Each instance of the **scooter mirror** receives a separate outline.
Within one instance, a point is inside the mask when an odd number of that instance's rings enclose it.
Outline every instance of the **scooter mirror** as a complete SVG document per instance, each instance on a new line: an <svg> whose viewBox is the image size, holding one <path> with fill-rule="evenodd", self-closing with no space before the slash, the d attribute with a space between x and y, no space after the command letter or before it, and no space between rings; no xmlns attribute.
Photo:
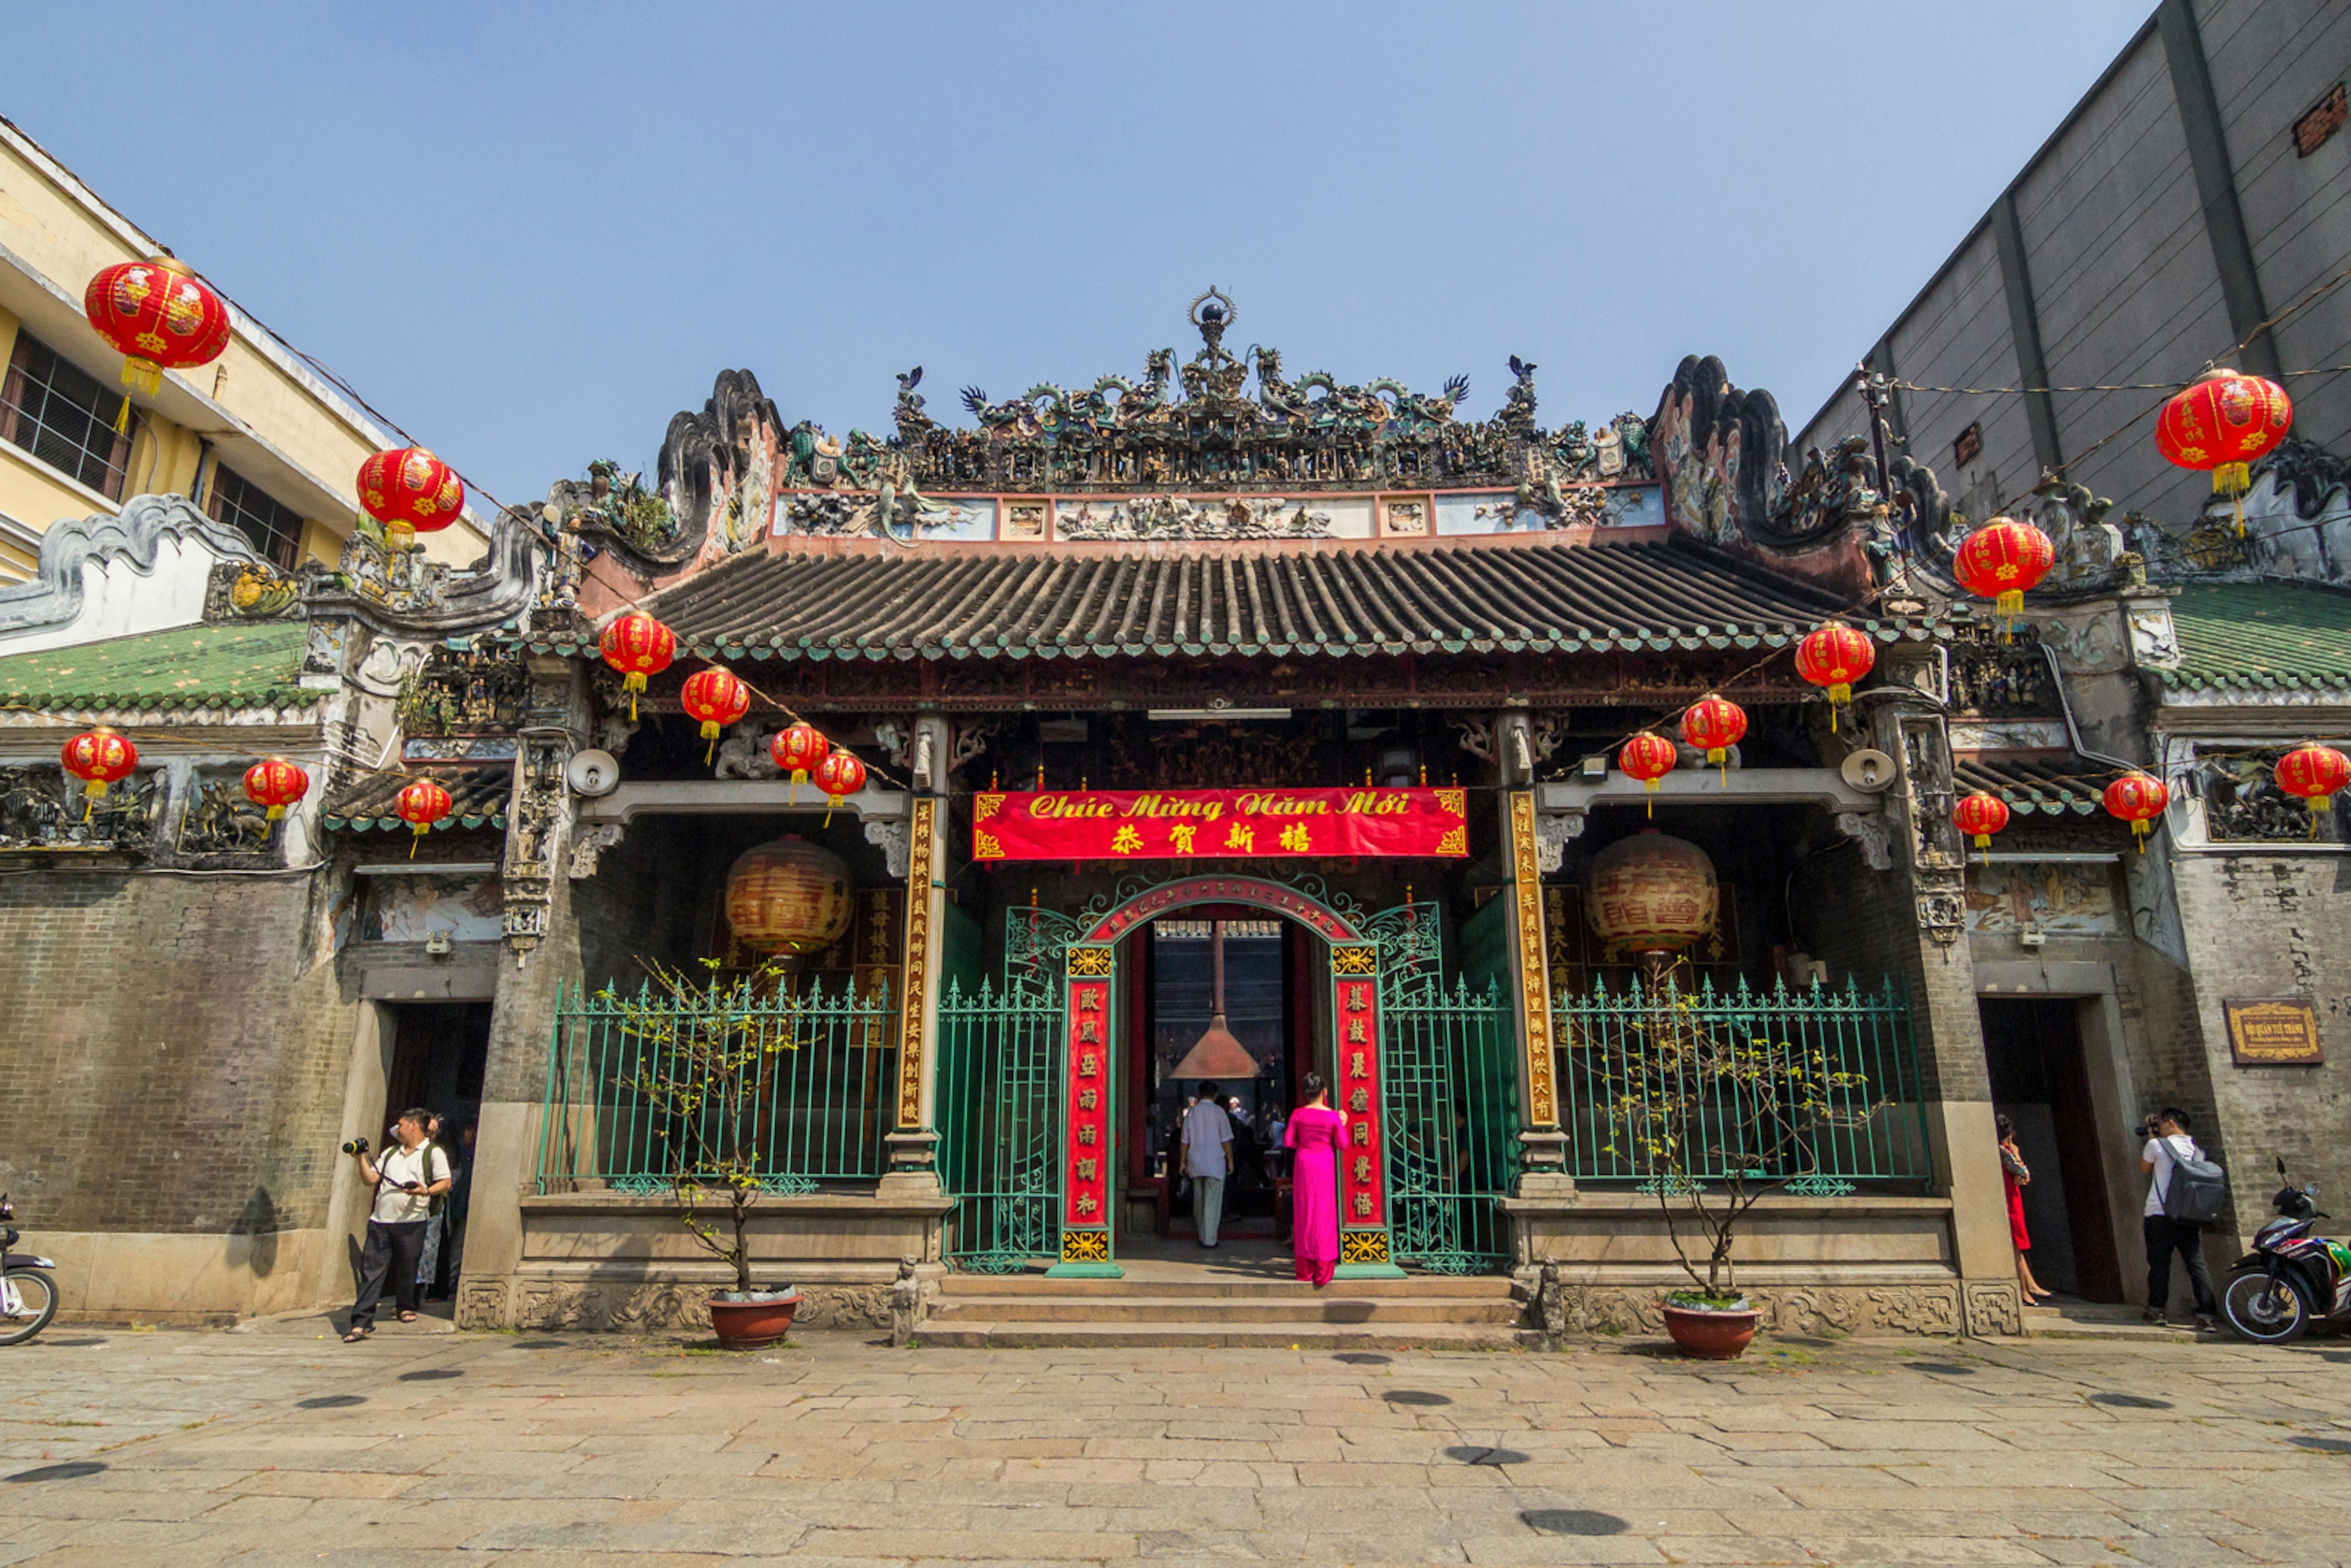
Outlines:
<svg viewBox="0 0 2351 1568"><path fill-rule="evenodd" d="M2285 1168L2282 1156L2275 1156L2276 1170L2282 1178L2285 1174Z"/></svg>

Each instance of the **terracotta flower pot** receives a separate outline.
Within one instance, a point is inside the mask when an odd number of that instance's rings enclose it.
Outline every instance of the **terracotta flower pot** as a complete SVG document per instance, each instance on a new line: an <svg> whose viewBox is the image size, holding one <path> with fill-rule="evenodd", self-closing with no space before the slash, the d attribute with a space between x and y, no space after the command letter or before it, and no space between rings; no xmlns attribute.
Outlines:
<svg viewBox="0 0 2351 1568"><path fill-rule="evenodd" d="M756 1349L771 1345L784 1338L792 1324L800 1299L795 1287L777 1291L758 1291L747 1298L734 1300L732 1291L714 1294L706 1303L718 1344L727 1349Z"/></svg>
<svg viewBox="0 0 2351 1568"><path fill-rule="evenodd" d="M1730 1311L1694 1309L1667 1304L1662 1309L1667 1330L1677 1347L1687 1356L1702 1359L1728 1360L1740 1357L1755 1335L1761 1312L1752 1309Z"/></svg>

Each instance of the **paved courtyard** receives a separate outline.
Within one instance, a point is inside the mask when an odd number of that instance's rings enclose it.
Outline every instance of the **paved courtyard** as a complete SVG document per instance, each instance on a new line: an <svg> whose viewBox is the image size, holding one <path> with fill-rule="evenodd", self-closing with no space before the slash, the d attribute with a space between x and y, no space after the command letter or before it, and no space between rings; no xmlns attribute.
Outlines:
<svg viewBox="0 0 2351 1568"><path fill-rule="evenodd" d="M1539 1354L893 1350L856 1336L809 1334L773 1352L731 1357L684 1339L398 1333L347 1348L304 1322L257 1333L63 1330L1 1354L0 1564L354 1563L475 1565L987 1563L2351 1563L2351 1348L2177 1344L1768 1342L1745 1364L1707 1368L1629 1340Z"/></svg>

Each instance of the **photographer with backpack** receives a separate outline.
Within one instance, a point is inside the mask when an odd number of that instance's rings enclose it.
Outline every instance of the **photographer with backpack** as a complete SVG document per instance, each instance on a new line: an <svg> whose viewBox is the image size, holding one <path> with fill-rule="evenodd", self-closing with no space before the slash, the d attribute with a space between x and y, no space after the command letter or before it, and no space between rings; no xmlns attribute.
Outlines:
<svg viewBox="0 0 2351 1568"><path fill-rule="evenodd" d="M419 1296L417 1277L429 1220L452 1182L448 1157L428 1139L433 1113L417 1107L402 1113L393 1130L398 1145L372 1159L365 1140L355 1140L344 1149L358 1159L362 1178L377 1190L366 1229L360 1288L344 1342L356 1343L372 1334L375 1312L388 1280L393 1285L400 1321L412 1323L416 1319Z"/></svg>
<svg viewBox="0 0 2351 1568"><path fill-rule="evenodd" d="M2183 1259L2194 1299L2197 1327L2216 1329L2217 1301L2201 1247L2201 1227L2219 1218L2226 1203L2226 1176L2189 1136L2189 1116L2178 1107L2165 1107L2138 1129L2146 1140L2140 1167L2152 1177L2143 1213L2143 1229L2148 1266L2147 1322L2164 1323L2169 1297L2171 1256L2176 1250Z"/></svg>

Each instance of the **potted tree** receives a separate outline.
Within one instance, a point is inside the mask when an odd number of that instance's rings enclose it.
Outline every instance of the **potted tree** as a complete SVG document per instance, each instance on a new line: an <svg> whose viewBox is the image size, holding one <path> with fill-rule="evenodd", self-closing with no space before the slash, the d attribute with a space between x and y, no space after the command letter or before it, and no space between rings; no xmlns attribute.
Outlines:
<svg viewBox="0 0 2351 1568"><path fill-rule="evenodd" d="M1820 1045L1776 1039L1754 1027L1774 1018L1774 1009L1733 1011L1682 988L1679 960L1647 965L1647 988L1636 990L1624 1028L1590 1050L1613 1140L1606 1152L1628 1154L1656 1196L1677 1259L1693 1287L1667 1293L1660 1305L1668 1332L1684 1354L1705 1359L1736 1359L1752 1340L1761 1313L1737 1286L1736 1250L1740 1225L1762 1197L1800 1178L1817 1176L1821 1136L1831 1129L1856 1126L1876 1113L1865 1075L1838 1069Z"/></svg>
<svg viewBox="0 0 2351 1568"><path fill-rule="evenodd" d="M684 973L657 962L641 959L654 982L632 1001L603 993L633 1044L623 1082L636 1093L654 1129L683 1222L699 1245L728 1264L734 1288L715 1291L706 1303L716 1335L723 1348L749 1349L771 1345L788 1334L800 1300L795 1287L760 1288L754 1282L748 1239L749 1216L763 1192L806 1184L768 1167L769 1072L777 1055L799 1044L789 1010L775 1005L784 969L774 960L730 982L716 978L697 987ZM710 1218L714 1196L726 1206L723 1218Z"/></svg>

